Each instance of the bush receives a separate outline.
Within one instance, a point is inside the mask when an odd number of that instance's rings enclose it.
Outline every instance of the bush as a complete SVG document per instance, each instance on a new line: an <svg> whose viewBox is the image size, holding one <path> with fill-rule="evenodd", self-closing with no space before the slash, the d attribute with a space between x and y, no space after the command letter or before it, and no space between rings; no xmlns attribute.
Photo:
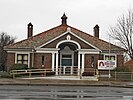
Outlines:
<svg viewBox="0 0 133 100"><path fill-rule="evenodd" d="M3 78L12 78L12 74L11 76L8 72L0 72L0 77Z"/></svg>
<svg viewBox="0 0 133 100"><path fill-rule="evenodd" d="M28 65L26 64L14 64L11 68L10 70L24 70L28 69Z"/></svg>
<svg viewBox="0 0 133 100"><path fill-rule="evenodd" d="M115 71L120 72L130 72L130 70L126 67L117 67L113 70Z"/></svg>

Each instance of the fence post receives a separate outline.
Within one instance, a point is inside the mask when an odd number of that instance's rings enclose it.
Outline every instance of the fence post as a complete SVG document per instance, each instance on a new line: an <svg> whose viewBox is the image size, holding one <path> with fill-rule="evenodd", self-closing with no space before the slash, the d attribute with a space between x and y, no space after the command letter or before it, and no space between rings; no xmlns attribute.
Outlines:
<svg viewBox="0 0 133 100"><path fill-rule="evenodd" d="M46 72L47 72L45 68L44 70L44 75L46 78Z"/></svg>
<svg viewBox="0 0 133 100"><path fill-rule="evenodd" d="M115 72L115 81L116 79L116 70Z"/></svg>
<svg viewBox="0 0 133 100"><path fill-rule="evenodd" d="M27 71L29 72L29 79L31 76L31 70Z"/></svg>
<svg viewBox="0 0 133 100"><path fill-rule="evenodd" d="M96 77L98 78L99 73L97 69L96 70Z"/></svg>
<svg viewBox="0 0 133 100"><path fill-rule="evenodd" d="M82 79L82 75L81 70L83 69L79 69L80 77L80 79Z"/></svg>
<svg viewBox="0 0 133 100"><path fill-rule="evenodd" d="M131 82L133 79L132 74L133 74L131 71Z"/></svg>
<svg viewBox="0 0 133 100"><path fill-rule="evenodd" d="M13 71L13 75L12 73L13 77L14 80L15 76L14 72Z"/></svg>

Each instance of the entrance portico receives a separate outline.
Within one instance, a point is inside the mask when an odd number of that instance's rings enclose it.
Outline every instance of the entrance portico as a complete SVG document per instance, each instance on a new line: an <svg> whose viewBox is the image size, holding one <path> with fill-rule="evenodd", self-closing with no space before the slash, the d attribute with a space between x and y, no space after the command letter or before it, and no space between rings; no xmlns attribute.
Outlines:
<svg viewBox="0 0 133 100"><path fill-rule="evenodd" d="M76 41L72 40L69 39L71 39L70 35L67 35L67 40L60 41L56 46L56 48L57 48L61 49L57 52L59 53L56 53L56 74L57 76L60 72L60 74L65 74L63 75L69 74L73 75L74 73L74 67L76 70L76 72L79 76L79 72L81 64L80 65L81 60L80 57L81 59L79 52L77 51L81 49L81 46ZM60 71L59 69L60 67Z"/></svg>
<svg viewBox="0 0 133 100"><path fill-rule="evenodd" d="M66 32L63 33L59 36L44 44L37 49L36 50L37 53L48 53L52 54L51 57L51 66L52 71L55 71L56 75L79 75L84 72L85 68L91 68L92 61L93 61L90 55L91 54L96 55L94 54L99 54L99 49L98 49L81 38L75 34L70 30L72 29L68 27Z"/></svg>

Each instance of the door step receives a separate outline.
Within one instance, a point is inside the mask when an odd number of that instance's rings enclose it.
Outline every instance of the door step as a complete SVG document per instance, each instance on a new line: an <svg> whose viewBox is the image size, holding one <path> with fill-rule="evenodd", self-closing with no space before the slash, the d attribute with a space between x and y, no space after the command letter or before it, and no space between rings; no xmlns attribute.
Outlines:
<svg viewBox="0 0 133 100"><path fill-rule="evenodd" d="M98 78L95 76L84 76L80 78L83 80L87 80L94 81L98 81Z"/></svg>

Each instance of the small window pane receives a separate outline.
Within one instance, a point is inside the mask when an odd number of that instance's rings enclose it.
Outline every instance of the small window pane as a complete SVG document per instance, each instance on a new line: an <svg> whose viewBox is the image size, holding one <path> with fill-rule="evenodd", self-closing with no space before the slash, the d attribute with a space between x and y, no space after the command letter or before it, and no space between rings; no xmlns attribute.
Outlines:
<svg viewBox="0 0 133 100"><path fill-rule="evenodd" d="M62 55L62 58L72 58L72 55Z"/></svg>
<svg viewBox="0 0 133 100"><path fill-rule="evenodd" d="M26 61L24 61L23 64L28 64L28 62Z"/></svg>
<svg viewBox="0 0 133 100"><path fill-rule="evenodd" d="M22 60L22 55L18 55L18 60Z"/></svg>
<svg viewBox="0 0 133 100"><path fill-rule="evenodd" d="M106 55L105 56L105 60L115 60L115 55L110 55L112 56Z"/></svg>
<svg viewBox="0 0 133 100"><path fill-rule="evenodd" d="M24 60L28 60L28 55L24 55Z"/></svg>
<svg viewBox="0 0 133 100"><path fill-rule="evenodd" d="M115 56L111 56L111 60L115 60Z"/></svg>
<svg viewBox="0 0 133 100"><path fill-rule="evenodd" d="M62 59L62 66L72 66L72 60L70 59Z"/></svg>
<svg viewBox="0 0 133 100"><path fill-rule="evenodd" d="M109 60L109 56L105 56L105 60Z"/></svg>
<svg viewBox="0 0 133 100"><path fill-rule="evenodd" d="M18 64L22 64L22 61L18 61Z"/></svg>
<svg viewBox="0 0 133 100"><path fill-rule="evenodd" d="M44 65L44 56L42 56L42 65Z"/></svg>

